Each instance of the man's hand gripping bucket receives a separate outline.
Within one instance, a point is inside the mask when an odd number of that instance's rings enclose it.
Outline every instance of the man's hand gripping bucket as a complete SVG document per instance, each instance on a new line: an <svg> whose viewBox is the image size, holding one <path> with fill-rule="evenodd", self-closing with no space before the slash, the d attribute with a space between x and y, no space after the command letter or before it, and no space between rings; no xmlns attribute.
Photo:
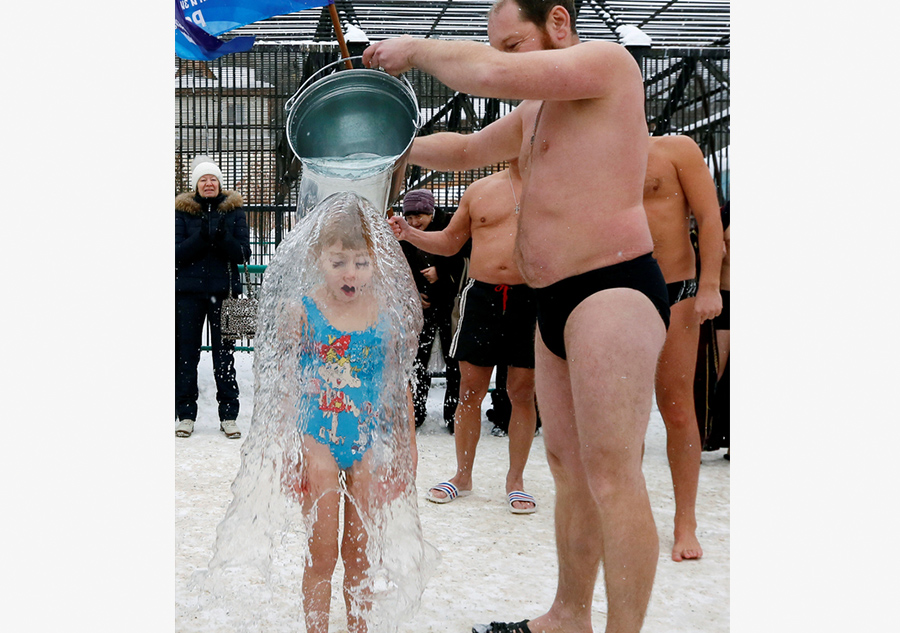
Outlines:
<svg viewBox="0 0 900 633"><path fill-rule="evenodd" d="M409 151L421 123L417 100L413 88L405 78L398 79L380 70L354 69L339 70L342 59L326 66L309 78L286 104L288 141L293 152L301 160L303 168L297 211L299 218L330 194L341 191L351 191L369 199L375 207L385 212L398 195L403 185ZM317 75L337 65L338 71L316 79Z"/></svg>

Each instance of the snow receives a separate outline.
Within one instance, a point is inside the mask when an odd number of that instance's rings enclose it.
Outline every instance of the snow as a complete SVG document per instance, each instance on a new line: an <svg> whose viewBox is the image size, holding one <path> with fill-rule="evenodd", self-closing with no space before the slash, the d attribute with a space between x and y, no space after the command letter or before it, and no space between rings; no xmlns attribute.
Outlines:
<svg viewBox="0 0 900 633"><path fill-rule="evenodd" d="M442 427L440 408L444 381L436 378L429 397L427 421L418 432L419 463L418 472L419 509L425 537L439 549L443 558L423 597L423 605L415 619L400 626L401 633L450 631L468 632L475 623L536 617L546 610L555 594L556 562L553 528L553 484L546 460L542 435L536 436L525 474L526 490L535 495L540 509L533 515L514 516L506 510L504 483L508 460L508 439L490 436L491 424L484 419L474 471L475 493L445 506L427 502L424 497L427 487L450 477L455 470L453 437ZM700 540L705 552L702 561L675 563L670 558L674 504L671 480L665 456L665 429L654 407L647 436L644 470L660 540L660 554L655 584L643 631L647 633L720 632L729 630L730 606L730 463L723 459L724 450L703 454L697 509ZM219 625L213 626L196 607L197 597L187 585L192 572L207 566L217 527L230 500L229 487L239 466L240 441L226 439L218 429L210 355L205 351L201 358L199 413L194 435L188 439L173 439L175 454L175 630L184 633L223 631ZM247 430L252 412L252 353L235 353L241 396L240 428ZM299 595L289 593L272 602L269 608L285 610L285 623L299 614ZM594 594L593 624L596 631L604 631L606 603L601 582ZM343 621L342 602L334 595L331 629L339 631ZM283 630L303 631L302 623L284 624Z"/></svg>
<svg viewBox="0 0 900 633"><path fill-rule="evenodd" d="M357 26L346 22L343 27L344 29L344 38L347 43L354 42L358 43L365 42L369 42L369 39L365 32Z"/></svg>
<svg viewBox="0 0 900 633"><path fill-rule="evenodd" d="M247 67L238 67L224 66L220 69L215 69L222 74L218 79L210 79L205 77L193 75L175 75L175 89L194 89L215 88L221 85L236 89L266 89L274 87L271 83L256 79L256 69Z"/></svg>
<svg viewBox="0 0 900 633"><path fill-rule="evenodd" d="M615 28L616 32L619 37L619 43L625 46L652 46L652 38L644 33L640 28L634 25L624 24Z"/></svg>

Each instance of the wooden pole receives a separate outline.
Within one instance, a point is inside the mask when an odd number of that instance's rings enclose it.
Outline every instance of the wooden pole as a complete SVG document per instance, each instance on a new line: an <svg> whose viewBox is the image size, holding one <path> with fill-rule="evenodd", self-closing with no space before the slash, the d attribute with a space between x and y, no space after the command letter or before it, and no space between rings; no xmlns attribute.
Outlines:
<svg viewBox="0 0 900 633"><path fill-rule="evenodd" d="M329 2L329 10L334 29L337 37L342 56L345 60L345 67L348 69L352 69L352 63L349 59L350 55L349 50L345 41L339 19L339 17L336 6L333 0Z"/></svg>

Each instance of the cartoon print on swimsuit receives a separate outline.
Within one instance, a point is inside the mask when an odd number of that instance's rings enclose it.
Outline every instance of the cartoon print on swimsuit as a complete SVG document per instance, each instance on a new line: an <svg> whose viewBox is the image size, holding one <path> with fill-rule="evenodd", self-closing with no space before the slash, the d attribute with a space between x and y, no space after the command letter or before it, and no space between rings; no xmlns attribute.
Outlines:
<svg viewBox="0 0 900 633"><path fill-rule="evenodd" d="M345 389L357 389L363 385L359 377L370 362L373 347L364 344L360 350L351 345L354 333L348 333L341 336L326 334L327 343L317 343L317 352L321 363L316 372L325 384L317 384L319 410L325 418L331 418L331 428L320 427L317 438L332 444L344 444L345 437L338 434L338 422L339 414L344 413L359 418L372 408L373 403L366 401L359 406ZM359 438L350 450L353 455L361 455L368 444L368 435L365 431L365 426L361 424Z"/></svg>
<svg viewBox="0 0 900 633"><path fill-rule="evenodd" d="M354 373L358 374L360 368L353 365L352 360L344 355L350 342L350 334L338 338L328 335L329 344L319 344L319 353L324 363L319 367L318 374L326 381L326 386L320 391L319 408L325 415L331 414L332 422L331 428L327 432L323 427L319 432L321 438L332 443L343 443L344 438L337 435L337 427L338 413L348 412L358 418L360 410L342 389L342 386L359 387L361 383L358 377Z"/></svg>

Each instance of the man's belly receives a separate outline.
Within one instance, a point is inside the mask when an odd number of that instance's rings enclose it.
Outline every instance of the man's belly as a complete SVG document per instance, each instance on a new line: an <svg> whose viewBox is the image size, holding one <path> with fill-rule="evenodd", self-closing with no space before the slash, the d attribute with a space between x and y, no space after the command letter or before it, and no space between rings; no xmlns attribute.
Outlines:
<svg viewBox="0 0 900 633"><path fill-rule="evenodd" d="M545 287L562 279L629 260L652 251L653 243L641 209L639 217L632 214L620 214L615 221L602 221L552 222L535 214L532 221L523 218L516 241L516 262L525 282L536 288Z"/></svg>
<svg viewBox="0 0 900 633"><path fill-rule="evenodd" d="M693 248L689 239L679 240L662 244L657 243L654 253L667 284L688 279L696 278L696 260Z"/></svg>
<svg viewBox="0 0 900 633"><path fill-rule="evenodd" d="M481 229L473 232L472 248L469 265L468 276L487 283L514 285L525 283L514 258L515 237L516 225L510 221L502 231Z"/></svg>

